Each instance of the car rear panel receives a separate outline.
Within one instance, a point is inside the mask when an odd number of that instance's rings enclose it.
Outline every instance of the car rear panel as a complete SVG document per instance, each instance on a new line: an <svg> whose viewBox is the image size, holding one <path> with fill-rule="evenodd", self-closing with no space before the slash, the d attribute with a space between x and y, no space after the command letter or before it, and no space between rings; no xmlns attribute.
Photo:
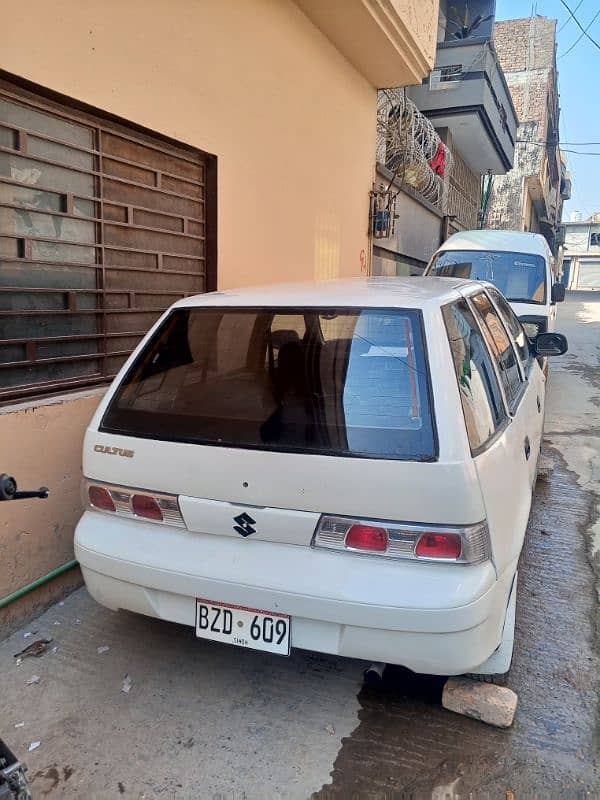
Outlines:
<svg viewBox="0 0 600 800"><path fill-rule="evenodd" d="M234 517L246 510L255 519L261 518L260 535L272 540L309 545L316 526L317 515L329 514L418 523L469 525L485 520L485 512L473 460L458 463L393 461L389 460L271 452L138 439L101 433L90 428L85 436L83 473L92 480L178 495L186 524L193 530L242 537L234 531ZM282 510L307 513L302 522L293 514L286 518L290 523L289 531L279 530ZM123 456L106 450L132 451L133 455Z"/></svg>

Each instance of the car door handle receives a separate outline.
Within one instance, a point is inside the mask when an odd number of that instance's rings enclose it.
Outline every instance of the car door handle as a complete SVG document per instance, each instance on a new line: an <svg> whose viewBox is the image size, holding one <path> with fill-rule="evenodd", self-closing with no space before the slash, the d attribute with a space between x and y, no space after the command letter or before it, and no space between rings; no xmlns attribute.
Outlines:
<svg viewBox="0 0 600 800"><path fill-rule="evenodd" d="M524 442L524 449L526 460L528 460L530 456L531 452L531 445L530 440L528 436L526 436Z"/></svg>

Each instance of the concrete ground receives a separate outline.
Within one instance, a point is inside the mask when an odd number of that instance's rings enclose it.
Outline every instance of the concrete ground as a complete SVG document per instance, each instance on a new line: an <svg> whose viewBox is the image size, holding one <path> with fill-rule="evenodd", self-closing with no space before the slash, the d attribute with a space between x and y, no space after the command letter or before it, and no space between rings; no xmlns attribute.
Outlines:
<svg viewBox="0 0 600 800"><path fill-rule="evenodd" d="M597 746L598 655L595 647L598 601L592 562L600 569L600 365L600 294L572 293L560 310L558 329L570 336L570 354L552 363L546 422L545 451L553 466L547 480L539 480L520 571L515 656L509 682L521 699L513 729L500 731L443 710L438 704L443 680L412 675L390 667L381 688L361 688L363 663L297 651L288 659L196 640L191 629L101 608L81 589L0 644L0 733L28 765L35 798L218 798L222 800L296 798L388 800L406 798L439 800L600 797L600 764ZM28 633L54 638L48 653L16 665L13 655L33 640ZM121 691L126 674L133 684L128 694ZM26 684L36 674L40 682Z"/></svg>

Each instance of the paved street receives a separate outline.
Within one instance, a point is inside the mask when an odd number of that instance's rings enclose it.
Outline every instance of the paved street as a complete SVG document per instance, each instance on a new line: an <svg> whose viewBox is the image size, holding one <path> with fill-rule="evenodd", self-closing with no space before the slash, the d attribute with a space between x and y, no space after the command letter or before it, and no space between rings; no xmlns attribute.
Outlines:
<svg viewBox="0 0 600 800"><path fill-rule="evenodd" d="M539 480L520 572L515 659L509 683L521 699L513 729L503 732L447 712L438 705L443 680L419 678L390 667L381 688L361 688L363 663L296 651L289 660L195 640L193 630L125 613L116 614L97 606L82 588L0 645L2 684L1 734L28 764L35 797L76 798L261 798L364 798L368 800L480 798L542 798L600 797L600 773L596 738L599 661L594 645L599 614L592 561L598 565L600 476L600 294L575 293L560 307L558 329L569 336L570 353L552 364L546 420L545 451L553 466L548 478ZM13 655L28 643L27 630L52 637L58 650L15 666ZM126 673L133 683L128 694L121 691ZM29 744L40 741L39 747L28 754ZM26 685L34 674L40 682Z"/></svg>

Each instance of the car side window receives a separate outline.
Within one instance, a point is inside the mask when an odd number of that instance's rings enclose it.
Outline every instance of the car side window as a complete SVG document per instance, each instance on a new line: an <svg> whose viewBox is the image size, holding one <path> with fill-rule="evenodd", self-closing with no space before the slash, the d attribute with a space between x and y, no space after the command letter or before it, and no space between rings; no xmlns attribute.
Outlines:
<svg viewBox="0 0 600 800"><path fill-rule="evenodd" d="M443 316L448 336L461 399L468 437L472 451L480 449L495 433L503 423L506 417L501 392L488 348L467 301L461 300L442 309Z"/></svg>
<svg viewBox="0 0 600 800"><path fill-rule="evenodd" d="M480 320L483 332L492 355L497 365L500 377L511 413L515 410L520 399L523 380L519 366L516 353L509 335L489 298L485 292L481 292L471 297L476 313Z"/></svg>
<svg viewBox="0 0 600 800"><path fill-rule="evenodd" d="M528 372L533 362L533 354L530 347L528 338L520 321L511 307L508 302L500 292L495 289L490 289L489 292L504 323L512 336L525 371Z"/></svg>

